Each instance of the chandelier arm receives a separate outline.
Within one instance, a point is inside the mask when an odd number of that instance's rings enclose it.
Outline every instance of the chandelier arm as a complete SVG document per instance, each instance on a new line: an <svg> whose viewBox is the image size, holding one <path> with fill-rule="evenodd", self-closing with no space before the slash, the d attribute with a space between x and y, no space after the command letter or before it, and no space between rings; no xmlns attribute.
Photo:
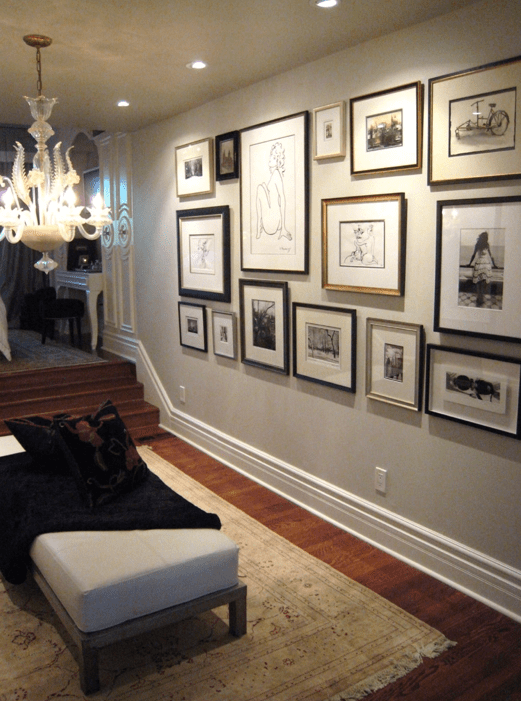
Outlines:
<svg viewBox="0 0 521 701"><path fill-rule="evenodd" d="M94 240L98 239L101 235L103 230L103 226L96 226L95 232L91 234L92 233L87 232L82 223L78 223L77 227L80 231L81 235L85 238L89 240Z"/></svg>

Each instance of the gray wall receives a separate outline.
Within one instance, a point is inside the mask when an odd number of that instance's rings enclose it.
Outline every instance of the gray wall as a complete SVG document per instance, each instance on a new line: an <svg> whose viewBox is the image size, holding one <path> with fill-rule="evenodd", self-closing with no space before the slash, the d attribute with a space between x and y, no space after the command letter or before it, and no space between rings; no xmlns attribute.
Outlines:
<svg viewBox="0 0 521 701"><path fill-rule="evenodd" d="M238 180L216 184L215 195L179 201L175 193L175 146L327 104L420 80L427 87L430 78L521 54L521 4L507 0L480 3L442 18L375 40L263 82L133 135L133 158L137 305L139 338L156 386L169 407L173 429L192 424L237 447L237 454L252 455L289 474L287 490L280 479L272 484L305 504L294 484L319 485L330 507L335 497L361 507L372 521L369 531L335 515L316 492L307 505L425 568L486 599L494 598L469 580L491 577L496 590L506 578L509 596L492 603L521 616L521 555L519 543L521 528L521 444L513 439L370 400L365 397L365 321L369 316L425 325L427 341L521 357L519 345L433 333L436 203L438 199L520 194L519 181L428 187L427 182L427 98L425 111L424 168L413 173L354 178L350 175L349 158L310 164L310 275L242 274L240 267L240 197ZM239 310L238 279L242 277L289 280L291 300L356 308L358 317L358 364L356 396L213 356L211 333L209 354L183 349L179 343L177 311L176 209L230 204L232 243L232 305L209 303L209 308ZM325 290L321 287L321 198L396 192L405 192L408 203L406 290L403 299ZM385 524L430 539L431 558L423 562L421 548L401 549L389 540ZM374 466L388 469L388 494L374 492ZM458 581L455 564L459 557L472 559L470 579ZM186 387L186 404L179 403L179 385ZM436 544L443 544L445 555L436 562ZM249 470L238 457L227 460ZM453 570L444 565L452 557Z"/></svg>

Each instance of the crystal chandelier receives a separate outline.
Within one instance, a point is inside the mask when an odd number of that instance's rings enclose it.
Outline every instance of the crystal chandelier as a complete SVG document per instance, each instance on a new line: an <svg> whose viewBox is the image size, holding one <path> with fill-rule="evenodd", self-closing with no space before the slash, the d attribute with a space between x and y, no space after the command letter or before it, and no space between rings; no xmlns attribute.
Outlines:
<svg viewBox="0 0 521 701"><path fill-rule="evenodd" d="M99 238L105 225L109 225L112 221L100 195L96 195L91 207L87 207L89 217L82 216L83 206L75 206L74 185L81 181L72 165L68 149L63 159L60 142L53 149L53 163L46 142L54 133L48 121L57 98L47 98L42 95L41 66L41 50L53 42L49 37L34 35L24 36L25 43L36 49L38 98L25 97L29 105L34 122L28 131L37 142L37 151L34 157L32 170L26 174L24 148L18 141L15 146L16 153L12 171L12 179L0 176L0 188L8 187L2 198L3 204L0 208L0 242L4 237L11 243L21 242L30 248L44 254L36 264L36 268L47 274L59 265L48 256L60 243L73 241L77 227L82 236L91 240ZM94 232L89 234L84 225L94 226Z"/></svg>

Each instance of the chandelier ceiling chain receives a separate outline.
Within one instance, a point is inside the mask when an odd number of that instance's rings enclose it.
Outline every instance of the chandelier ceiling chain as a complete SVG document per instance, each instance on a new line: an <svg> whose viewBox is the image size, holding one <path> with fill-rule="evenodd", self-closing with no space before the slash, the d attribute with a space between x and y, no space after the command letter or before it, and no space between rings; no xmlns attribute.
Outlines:
<svg viewBox="0 0 521 701"><path fill-rule="evenodd" d="M94 199L91 207L87 207L89 217L82 216L83 207L74 205L75 196L72 187L80 182L80 178L73 167L70 158L70 148L66 152L64 161L61 152L61 142L53 148L53 165L46 143L54 132L46 120L50 117L56 98L47 98L42 94L41 61L41 49L50 46L52 39L39 35L26 35L23 42L36 49L37 82L38 98L26 97L34 122L28 131L37 142L37 151L34 157L32 171L26 173L24 148L18 141L15 145L16 154L13 165L12 179L0 176L0 189L6 189L2 198L5 206L0 206L0 241L5 237L11 244L20 242L44 254L34 266L47 274L58 265L48 256L49 252L64 242L70 242L78 229L83 237L91 240L99 238L105 226L113 223L99 193ZM94 233L89 233L84 225L94 226Z"/></svg>

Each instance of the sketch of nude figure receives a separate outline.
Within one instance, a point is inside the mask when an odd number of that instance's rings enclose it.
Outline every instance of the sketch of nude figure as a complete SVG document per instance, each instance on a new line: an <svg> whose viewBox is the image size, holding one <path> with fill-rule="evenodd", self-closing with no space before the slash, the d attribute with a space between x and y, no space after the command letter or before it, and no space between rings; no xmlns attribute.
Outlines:
<svg viewBox="0 0 521 701"><path fill-rule="evenodd" d="M374 255L375 243L375 239L373 233L373 225L368 225L367 230L361 228L359 223L357 227L353 232L354 234L354 240L355 250L350 253L346 258L344 262L358 262L364 265L370 265L377 264L378 262Z"/></svg>
<svg viewBox="0 0 521 701"><path fill-rule="evenodd" d="M274 235L278 233L278 238L285 237L292 241L292 235L286 228L285 218L286 214L286 201L283 178L285 170L285 150L280 142L276 142L271 147L269 159L269 165L270 177L267 183L258 184L256 201L257 217L257 224L256 239L260 238L263 232L269 235Z"/></svg>

